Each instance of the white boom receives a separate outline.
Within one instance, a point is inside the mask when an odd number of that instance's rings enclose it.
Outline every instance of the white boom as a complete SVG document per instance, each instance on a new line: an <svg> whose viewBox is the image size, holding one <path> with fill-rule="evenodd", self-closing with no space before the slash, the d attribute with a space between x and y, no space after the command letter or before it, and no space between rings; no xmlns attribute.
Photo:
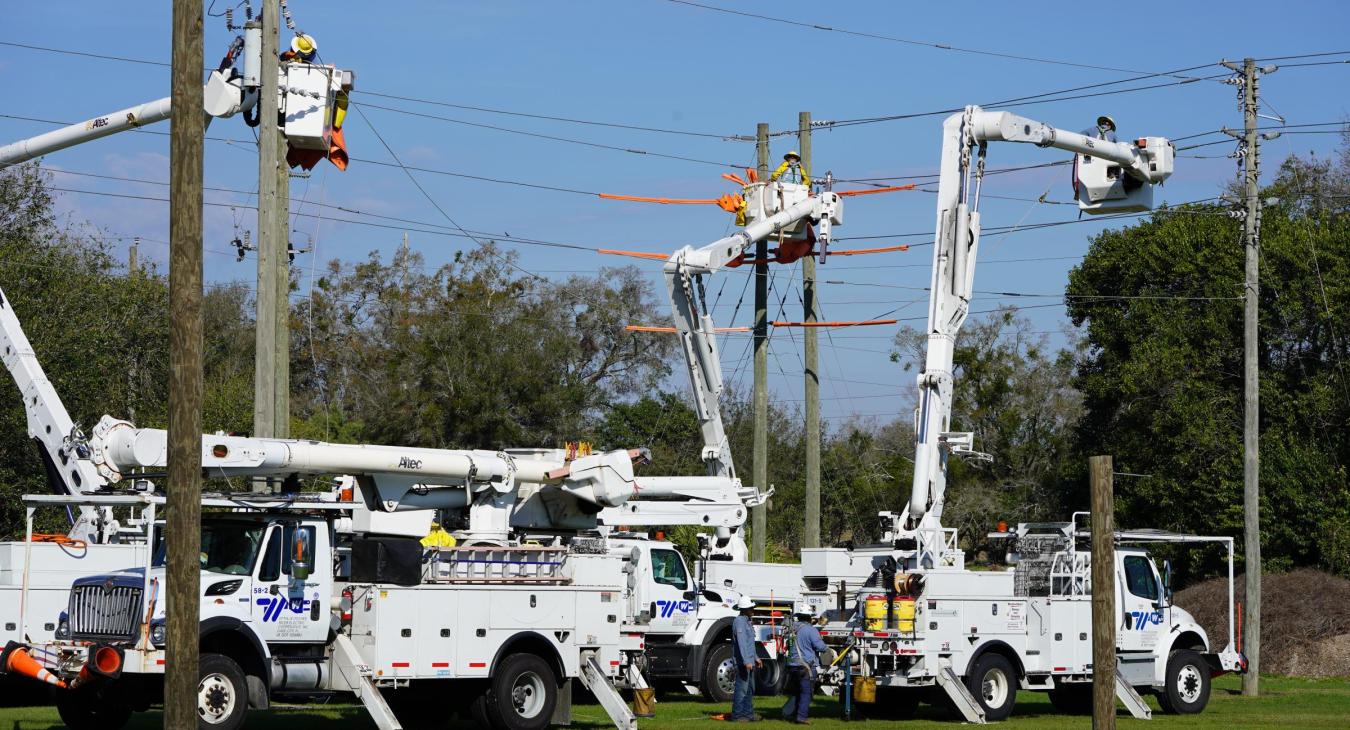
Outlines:
<svg viewBox="0 0 1350 730"><path fill-rule="evenodd" d="M946 483L947 458L952 455L988 458L972 450L972 434L950 432L954 342L969 312L980 237L979 199L988 141L1023 142L1070 151L1087 158L1079 161L1075 188L1081 210L1092 214L1150 209L1153 186L1167 180L1173 169L1173 149L1166 138L1146 137L1131 143L1116 143L1054 128L1007 112L989 112L972 105L944 121L925 365L918 379L918 404L913 484L910 503L892 533L924 538L939 529ZM972 170L972 151L977 151L977 161Z"/></svg>
<svg viewBox="0 0 1350 730"><path fill-rule="evenodd" d="M373 445L345 445L293 439L273 439L204 434L202 442L202 471L207 478L270 477L285 479L333 475L355 476L370 510L387 512L422 509L463 508L469 510L470 540L505 540L523 487L562 507L588 514L622 505L636 491L632 470L633 452L618 450L567 460L560 450L540 451L541 459L484 450L452 450ZM131 423L105 415L87 435L77 427L42 368L8 300L0 290L0 340L6 366L24 398L29 436L39 442L57 488L74 497L99 492L144 468L163 468L167 459L167 433L161 429L138 428ZM83 508L75 529L83 540L114 535L117 527L110 511L103 515L90 508Z"/></svg>
<svg viewBox="0 0 1350 730"><path fill-rule="evenodd" d="M713 321L707 311L702 276L716 272L755 243L783 231L796 230L803 222L819 226L816 235L823 247L829 241L831 225L842 224L842 201L836 193L826 191L812 197L805 186L778 182L751 185L748 191L750 224L740 231L697 249L687 246L675 252L665 264L664 272L676 330L686 362L703 439L702 457L709 474L703 477L651 477L638 479L638 494L624 506L601 513L606 525L658 525L693 524L716 528L717 550L739 561L748 557L739 532L750 508L763 503L771 493L760 485L745 488L736 473L722 417L720 397L724 388Z"/></svg>

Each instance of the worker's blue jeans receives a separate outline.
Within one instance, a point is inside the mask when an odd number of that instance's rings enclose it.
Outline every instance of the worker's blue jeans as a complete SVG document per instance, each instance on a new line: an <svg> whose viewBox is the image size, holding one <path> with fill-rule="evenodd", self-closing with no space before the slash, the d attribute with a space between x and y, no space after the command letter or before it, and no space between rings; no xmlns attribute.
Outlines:
<svg viewBox="0 0 1350 730"><path fill-rule="evenodd" d="M747 669L745 665L737 663L736 668L731 717L732 720L747 719L754 719L755 714L752 702L755 690L754 669Z"/></svg>
<svg viewBox="0 0 1350 730"><path fill-rule="evenodd" d="M808 717L809 708L814 691L814 683L812 673L808 668L797 665L788 668L789 673L784 684L784 691L789 697L782 709L782 716L784 720L805 721Z"/></svg>

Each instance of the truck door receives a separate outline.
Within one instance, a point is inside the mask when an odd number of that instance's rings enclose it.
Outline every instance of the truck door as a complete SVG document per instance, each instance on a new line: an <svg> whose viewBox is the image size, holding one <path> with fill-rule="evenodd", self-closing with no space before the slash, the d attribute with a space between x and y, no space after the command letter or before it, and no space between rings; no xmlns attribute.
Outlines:
<svg viewBox="0 0 1350 730"><path fill-rule="evenodd" d="M330 587L324 577L329 571L328 561L319 559L317 553L321 537L326 542L326 532L321 536L316 524L288 520L273 523L269 528L255 575L252 617L262 638L267 642L296 643L322 642L326 638L328 626L324 594Z"/></svg>
<svg viewBox="0 0 1350 730"><path fill-rule="evenodd" d="M674 549L652 547L649 552L649 567L647 585L648 605L644 607L651 612L651 629L661 633L683 633L691 622L695 603L684 596L691 588L688 570L681 555Z"/></svg>
<svg viewBox="0 0 1350 730"><path fill-rule="evenodd" d="M1118 615L1117 622L1118 645L1121 651L1150 651L1157 645L1162 628L1162 610L1156 607L1160 600L1160 583L1151 560L1146 555L1125 553L1119 564L1117 578Z"/></svg>

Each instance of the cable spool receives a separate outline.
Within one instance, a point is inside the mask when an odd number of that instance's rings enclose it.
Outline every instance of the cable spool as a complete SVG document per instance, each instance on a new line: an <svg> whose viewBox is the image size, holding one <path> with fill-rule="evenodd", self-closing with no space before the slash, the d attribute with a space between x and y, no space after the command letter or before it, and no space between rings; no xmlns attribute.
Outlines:
<svg viewBox="0 0 1350 730"><path fill-rule="evenodd" d="M922 574L912 573L896 573L894 576L893 587L896 594L907 596L916 597L921 594L926 580Z"/></svg>

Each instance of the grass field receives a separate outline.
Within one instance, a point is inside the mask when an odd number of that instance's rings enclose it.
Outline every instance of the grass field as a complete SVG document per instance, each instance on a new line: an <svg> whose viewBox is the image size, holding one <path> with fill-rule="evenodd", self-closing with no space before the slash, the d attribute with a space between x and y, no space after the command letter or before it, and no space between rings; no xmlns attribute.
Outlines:
<svg viewBox="0 0 1350 730"><path fill-rule="evenodd" d="M1262 679L1262 697L1250 699L1240 696L1238 679L1230 676L1217 679L1208 709L1196 716L1170 716L1157 713L1154 701L1155 719L1147 727L1120 709L1118 725L1160 728L1223 728L1230 730L1249 728L1350 728L1350 680L1306 680L1271 677ZM252 714L247 726L250 730L331 730L341 727L373 727L358 708L346 707L307 707ZM638 721L643 730L694 730L727 726L707 719L711 713L725 711L726 707L706 704L691 698L667 697L657 704L657 718ZM1057 714L1043 694L1021 692L1013 717L1000 727L1013 728L1090 728L1090 718ZM54 709L46 707L0 709L0 730L52 730L63 727ZM898 725L914 729L943 728L949 730L960 725L935 708L924 706L913 721L868 720L867 724ZM846 725L839 718L839 702L819 695L812 708L813 727L842 728ZM573 727L599 729L609 726L606 717L597 705L575 706ZM781 699L763 697L755 704L767 719L762 726L786 728L790 725L776 719ZM136 716L127 728L141 730L163 727L160 713L154 712ZM472 727L457 722L454 727Z"/></svg>

